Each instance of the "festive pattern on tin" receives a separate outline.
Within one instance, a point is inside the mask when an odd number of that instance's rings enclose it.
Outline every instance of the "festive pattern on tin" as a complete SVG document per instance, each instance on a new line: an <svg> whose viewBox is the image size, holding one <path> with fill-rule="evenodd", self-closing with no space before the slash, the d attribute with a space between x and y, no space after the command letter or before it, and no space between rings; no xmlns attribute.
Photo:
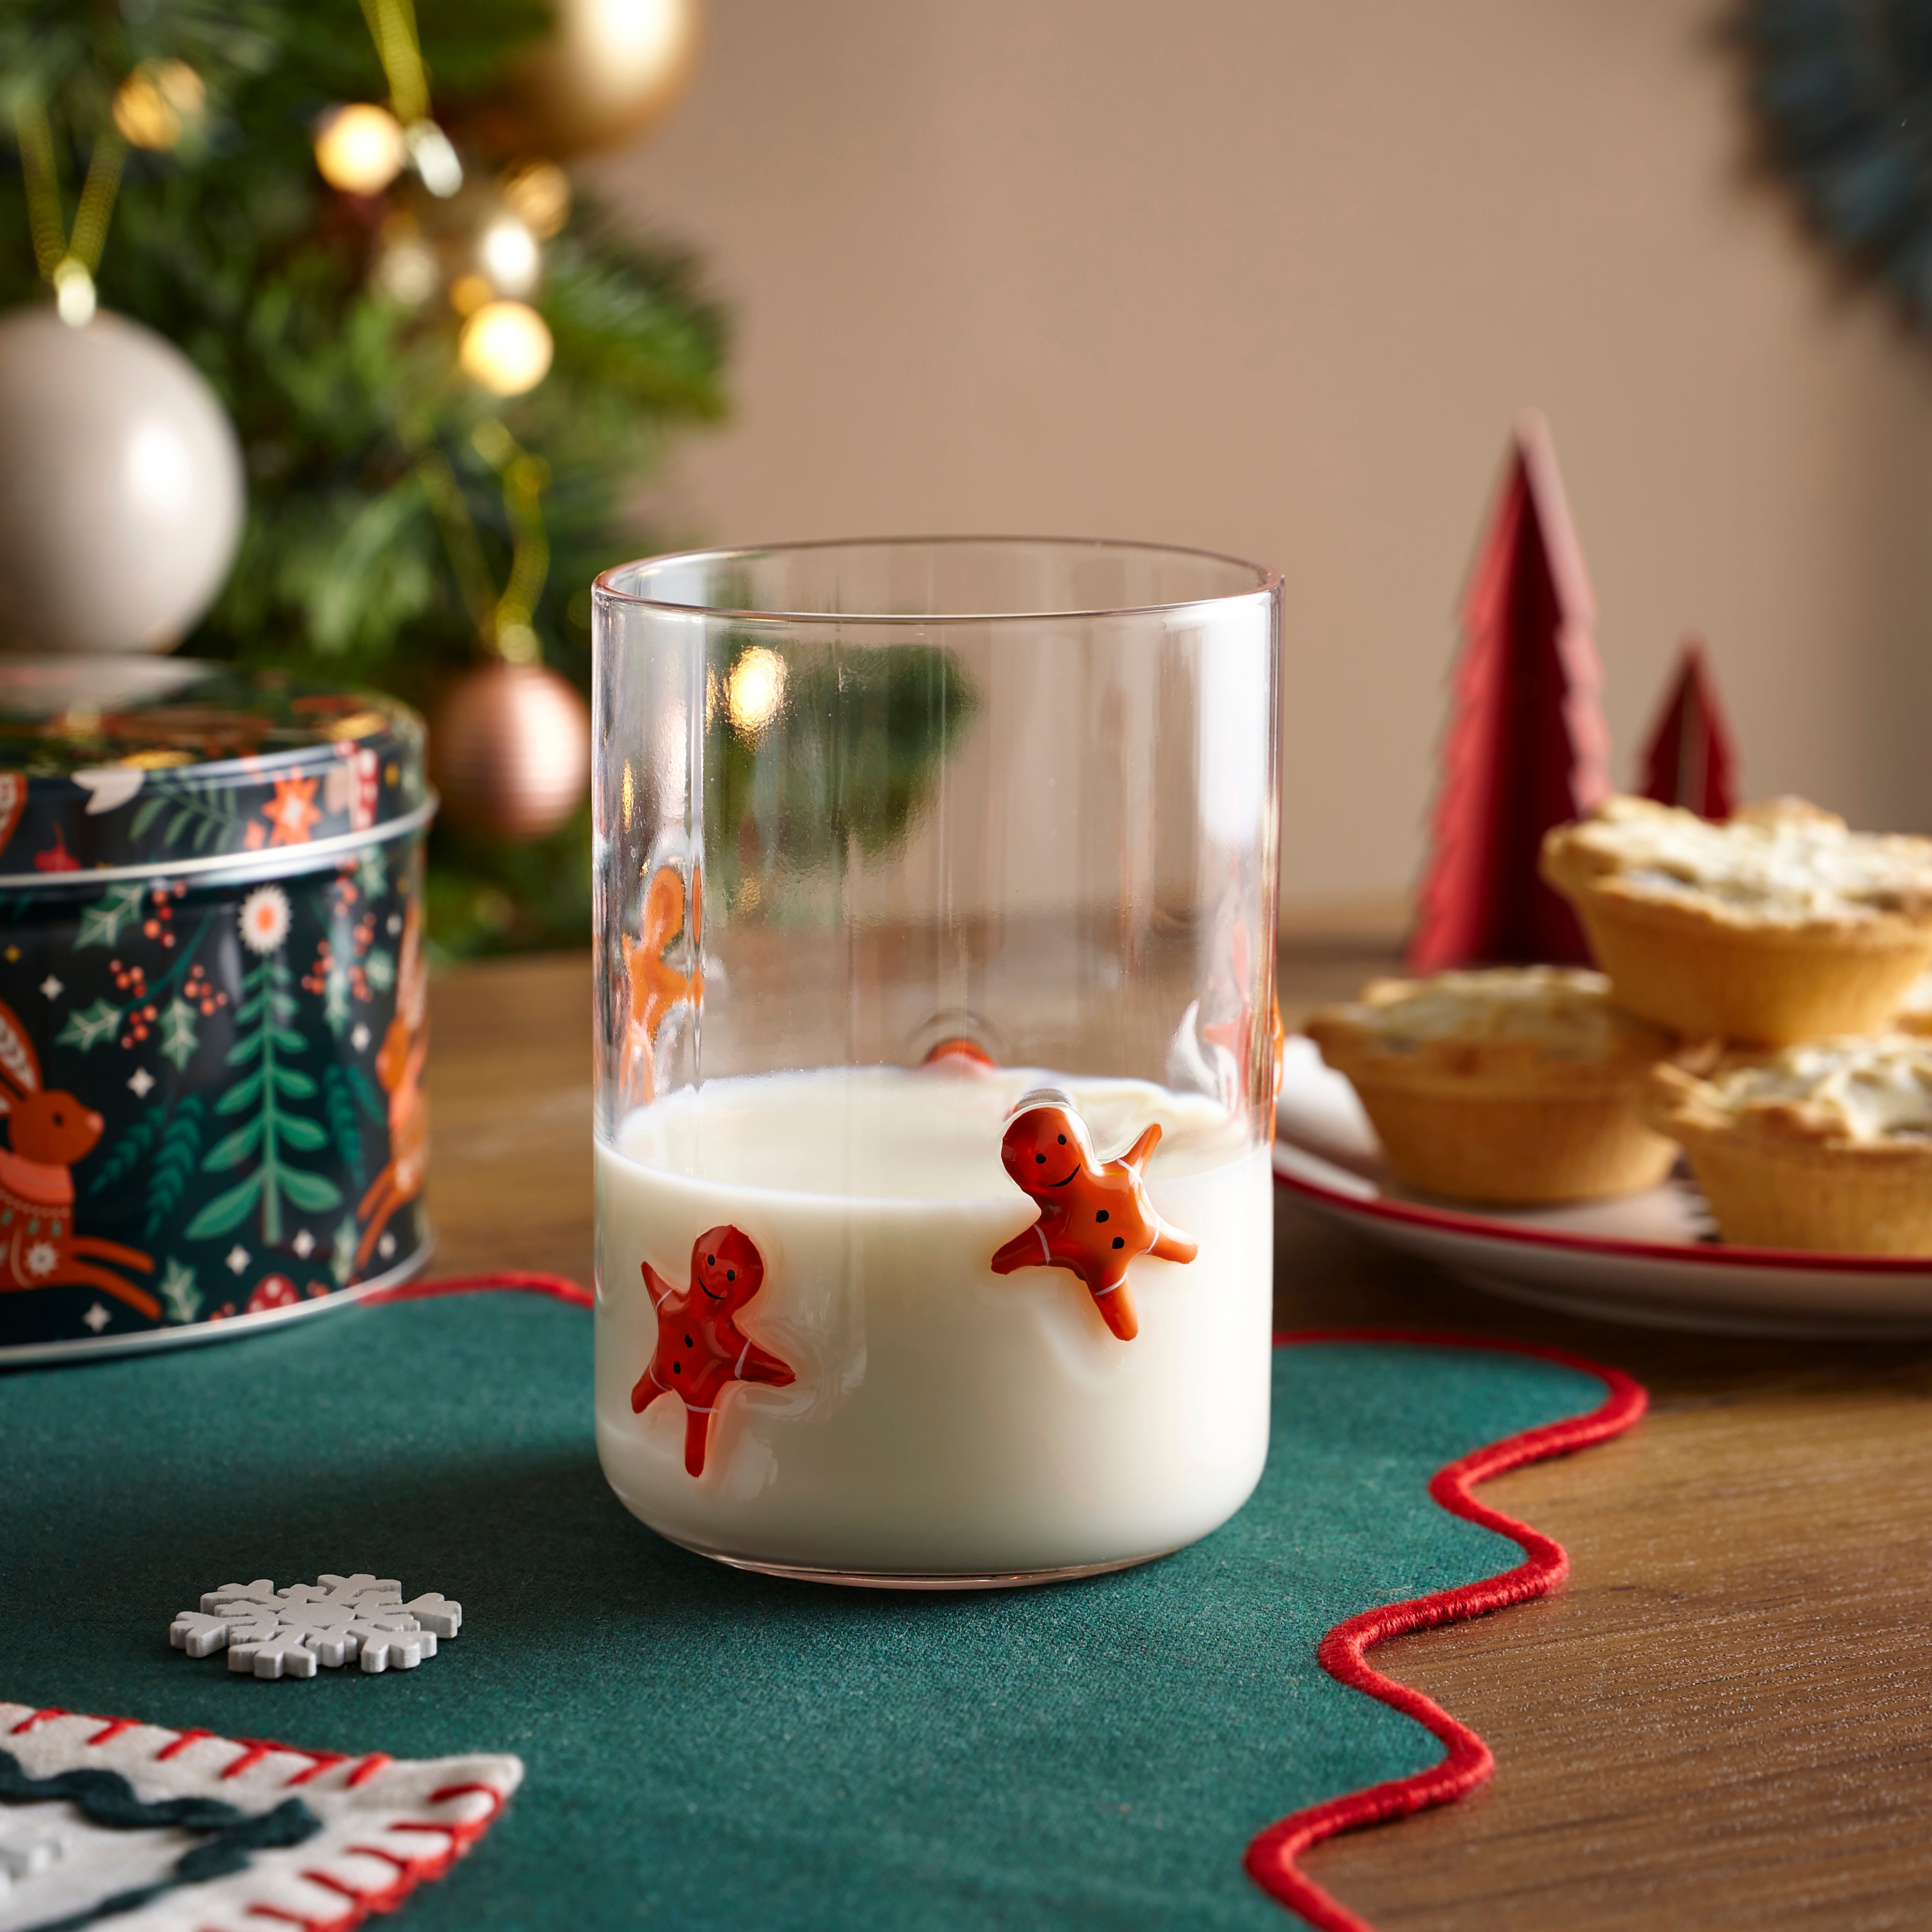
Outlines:
<svg viewBox="0 0 1932 1932"><path fill-rule="evenodd" d="M419 1214L428 1130L420 1084L424 1047L418 850L410 841L366 846L335 865L263 884L118 881L94 893L0 894L0 998L17 1018L22 1049L99 1129L86 1149L70 1156L74 1220L120 1250L116 1274L153 1271L152 1286L118 1294L99 1280L61 1270L16 1285L38 1289L0 1304L0 1346L76 1340L256 1313L318 1298L402 1264L426 1238ZM0 1190L28 1193L0 1171Z"/></svg>
<svg viewBox="0 0 1932 1932"><path fill-rule="evenodd" d="M418 1198L426 1179L428 1151L428 1103L420 1087L427 1052L427 974L422 950L422 903L420 893L412 898L404 916L398 982L397 1009L376 1060L378 1075L386 1095L390 1159L362 1199L357 1211L363 1228L353 1264L358 1272L365 1268L397 1210Z"/></svg>
<svg viewBox="0 0 1932 1932"><path fill-rule="evenodd" d="M86 1156L100 1139L104 1118L68 1092L42 1088L38 1058L12 1010L0 1004L0 1112L7 1115L10 1145L0 1154L0 1233L6 1244L0 1258L0 1293L76 1285L98 1288L145 1316L158 1317L160 1308L153 1295L100 1264L152 1273L151 1256L116 1242L80 1235L74 1228L73 1162Z"/></svg>
<svg viewBox="0 0 1932 1932"><path fill-rule="evenodd" d="M421 724L406 708L383 696L321 688L269 673L244 674L227 667L146 660L134 667L52 662L10 670L0 700L0 874L59 876L99 867L169 866L192 860L294 848L323 838L354 836L406 815L424 803Z"/></svg>
<svg viewBox="0 0 1932 1932"><path fill-rule="evenodd" d="M426 1161L419 826L424 806L420 722L392 699L182 660L10 660L0 676L0 999L17 1020L22 1051L93 1130L86 1145L40 1161L68 1188L64 1204L41 1202L56 1182L16 1167L0 1186L41 1211L0 1203L0 1234L26 1227L14 1280L37 1291L0 1300L0 1348L85 1342L290 1308L404 1265L427 1239L418 1207ZM69 1265L106 1260L73 1236L76 1220L88 1243L110 1244L118 1288ZM12 1159L22 1160L20 1084L15 1077Z"/></svg>

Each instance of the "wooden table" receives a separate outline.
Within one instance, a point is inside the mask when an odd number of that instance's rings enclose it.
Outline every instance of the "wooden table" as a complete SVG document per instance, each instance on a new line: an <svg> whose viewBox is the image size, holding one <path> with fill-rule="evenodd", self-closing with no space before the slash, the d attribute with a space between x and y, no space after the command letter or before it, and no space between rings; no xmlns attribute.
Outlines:
<svg viewBox="0 0 1932 1932"><path fill-rule="evenodd" d="M1563 1318L1486 1299L1422 1263L1383 1253L1278 1196L1276 1295L1283 1326L1414 1326L1549 1341L1630 1370L1651 1388L1653 1412L1634 1433L1587 1454L1504 1477L1485 1493L1561 1540L1573 1559L1570 1584L1556 1598L1379 1648L1380 1667L1426 1690L1489 1739L1499 1764L1493 1782L1464 1803L1322 1847L1308 1862L1316 1880L1381 1928L1472 1928L1906 1927L1932 1923L1932 1346L1758 1342L1690 1336ZM435 1149L429 1203L440 1234L438 1273L531 1268L590 1280L592 1248L589 962L575 956L470 967L434 982L431 1074ZM1309 945L1282 959L1284 1010L1348 990L1378 963L1358 950Z"/></svg>

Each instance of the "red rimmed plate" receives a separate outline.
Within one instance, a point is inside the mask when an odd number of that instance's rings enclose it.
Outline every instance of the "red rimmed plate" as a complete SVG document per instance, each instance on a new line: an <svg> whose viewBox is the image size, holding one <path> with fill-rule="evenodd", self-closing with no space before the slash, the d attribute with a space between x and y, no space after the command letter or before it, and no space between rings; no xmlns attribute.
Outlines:
<svg viewBox="0 0 1932 1932"><path fill-rule="evenodd" d="M1593 1317L1653 1326L1773 1336L1932 1336L1932 1261L1745 1248L1719 1244L1696 1187L1681 1174L1659 1188L1612 1200L1521 1210L1465 1209L1407 1192L1386 1171L1376 1138L1347 1080L1324 1066L1312 1041L1297 1035L1286 1042L1274 1164L1276 1181L1320 1212L1385 1245L1431 1259L1481 1289Z"/></svg>

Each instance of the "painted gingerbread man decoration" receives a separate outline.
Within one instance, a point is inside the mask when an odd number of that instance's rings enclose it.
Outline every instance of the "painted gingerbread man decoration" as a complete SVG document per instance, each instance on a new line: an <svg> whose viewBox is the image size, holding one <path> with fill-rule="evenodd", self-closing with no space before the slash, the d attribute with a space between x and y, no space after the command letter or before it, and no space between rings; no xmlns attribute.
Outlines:
<svg viewBox="0 0 1932 1932"><path fill-rule="evenodd" d="M1002 1138L1001 1159L1008 1174L1040 1208L1036 1222L997 1251L990 1264L994 1272L1004 1275L1028 1267L1064 1267L1081 1277L1108 1329L1121 1340L1132 1340L1138 1332L1138 1316L1126 1280L1129 1264L1142 1254L1183 1264L1190 1263L1198 1252L1196 1241L1163 1222L1148 1200L1142 1168L1162 1136L1160 1124L1150 1124L1124 1155L1102 1163L1095 1159L1084 1123L1061 1096L1045 1094L1023 1100Z"/></svg>
<svg viewBox="0 0 1932 1932"><path fill-rule="evenodd" d="M703 1004L701 878L694 871L691 882L688 914L685 879L676 865L658 866L650 878L640 915L640 938L622 938L628 992L628 1008L620 1060L620 1081L625 1091L642 1102L653 1098L655 1087L654 1048L659 1030L672 1010L683 1002L700 1009ZM688 974L668 963L664 955L680 933L688 934L692 966Z"/></svg>
<svg viewBox="0 0 1932 1932"><path fill-rule="evenodd" d="M747 1235L728 1224L706 1230L693 1245L689 1286L681 1288L665 1280L646 1262L640 1270L657 1312L658 1334L653 1357L631 1392L633 1412L642 1414L658 1396L674 1394L682 1398L686 1412L684 1466L694 1478L703 1474L712 1420L728 1388L734 1382L759 1382L782 1388L795 1380L791 1368L744 1335L734 1318L758 1293L765 1272L759 1250Z"/></svg>

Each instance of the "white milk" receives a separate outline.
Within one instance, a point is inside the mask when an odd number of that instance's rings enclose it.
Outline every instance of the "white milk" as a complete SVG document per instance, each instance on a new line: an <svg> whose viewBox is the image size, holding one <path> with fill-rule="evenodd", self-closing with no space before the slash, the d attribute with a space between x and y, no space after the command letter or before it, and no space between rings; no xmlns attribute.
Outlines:
<svg viewBox="0 0 1932 1932"><path fill-rule="evenodd" d="M875 1574L1008 1574L1134 1560L1185 1545L1231 1516L1258 1480L1268 1445L1271 1304L1271 1178L1266 1146L1248 1145L1214 1102L1144 1084L1016 1072L836 1069L710 1082L635 1112L598 1151L596 1429L602 1468L624 1504L655 1529L696 1550L760 1563ZM1050 1083L1072 1095L1102 1160L1118 1156L1150 1120L1166 1129L1145 1175L1153 1207L1200 1246L1192 1264L1137 1258L1129 1276L1141 1329L1130 1342L1110 1335L1081 1280L1060 1268L993 1274L988 1260L1037 1212L1002 1169L998 1151L1006 1112L1022 1092ZM738 1318L743 1333L794 1369L790 1387L734 1384L719 1403L702 1476L684 1470L682 1402L668 1396L634 1415L629 1395L652 1354L657 1322L640 1264L682 1287L697 1235L722 1222L739 1226L762 1251L765 1284Z"/></svg>

